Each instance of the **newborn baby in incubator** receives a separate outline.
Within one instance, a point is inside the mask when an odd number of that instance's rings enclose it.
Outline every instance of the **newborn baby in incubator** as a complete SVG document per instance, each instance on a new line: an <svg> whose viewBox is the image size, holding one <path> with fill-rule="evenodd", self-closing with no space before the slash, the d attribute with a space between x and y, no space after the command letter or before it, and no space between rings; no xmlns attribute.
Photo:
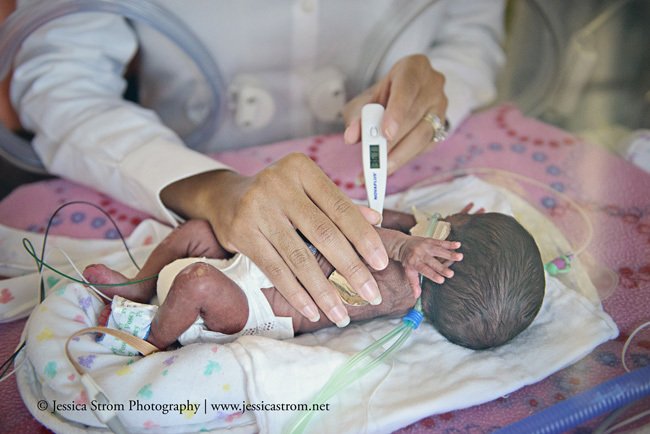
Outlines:
<svg viewBox="0 0 650 434"><path fill-rule="evenodd" d="M532 236L512 217L496 213L469 213L470 205L459 213L446 217L449 241L410 235L405 232L416 224L413 215L385 210L383 227L377 229L391 260L384 270L372 272L383 299L376 305L367 303L351 291L344 280L322 256L310 246L321 268L339 290L352 322L383 316L403 316L415 303L415 289L419 287L419 274L423 274L421 299L424 316L449 341L473 349L491 348L508 342L531 323L542 304L545 284L543 266L539 251ZM90 265L83 273L88 281L96 285L114 301L101 313L100 322L142 338L160 349L166 349L177 341L184 345L195 342L229 342L243 335L259 335L281 339L333 325L322 312L318 321L312 323L290 305L252 261L240 254L231 255L219 244L208 222L196 220L187 222L176 229L156 247L138 274L132 280L103 265ZM149 305L156 291L160 305ZM102 284L131 283L124 286L101 287ZM158 280L138 281L158 273Z"/></svg>

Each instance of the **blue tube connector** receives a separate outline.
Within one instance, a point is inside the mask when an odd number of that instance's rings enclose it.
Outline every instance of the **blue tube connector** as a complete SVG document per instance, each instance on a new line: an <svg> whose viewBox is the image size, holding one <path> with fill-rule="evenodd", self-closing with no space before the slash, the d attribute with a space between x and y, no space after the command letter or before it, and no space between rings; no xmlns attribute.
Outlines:
<svg viewBox="0 0 650 434"><path fill-rule="evenodd" d="M412 308L402 319L403 323L407 325L413 329L417 329L423 320L423 316L422 312L416 309Z"/></svg>
<svg viewBox="0 0 650 434"><path fill-rule="evenodd" d="M615 378L533 415L496 431L495 434L547 434L562 433L575 426L598 416L612 411L650 395L650 365Z"/></svg>

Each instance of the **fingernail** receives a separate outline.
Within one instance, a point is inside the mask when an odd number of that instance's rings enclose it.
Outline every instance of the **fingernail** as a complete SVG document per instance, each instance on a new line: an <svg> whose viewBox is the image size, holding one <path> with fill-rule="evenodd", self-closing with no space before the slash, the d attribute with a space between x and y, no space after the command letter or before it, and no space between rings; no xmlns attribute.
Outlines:
<svg viewBox="0 0 650 434"><path fill-rule="evenodd" d="M354 182L356 187L360 187L364 185L364 178L363 173L360 173L356 178Z"/></svg>
<svg viewBox="0 0 650 434"><path fill-rule="evenodd" d="M386 127L385 132L386 137L389 141L393 141L397 134L399 128L398 124L394 121L393 120L389 120Z"/></svg>
<svg viewBox="0 0 650 434"><path fill-rule="evenodd" d="M372 253L369 258L369 265L376 270L383 270L388 264L388 257L385 251L379 250Z"/></svg>
<svg viewBox="0 0 650 434"><path fill-rule="evenodd" d="M379 226L383 220L383 215L379 212L371 208L367 208L367 211L366 211L369 215L364 216L366 217L368 222L376 226Z"/></svg>
<svg viewBox="0 0 650 434"><path fill-rule="evenodd" d="M376 305L381 304L382 298L377 285L374 281L369 281L364 284L359 290L359 295L366 300L372 305Z"/></svg>
<svg viewBox="0 0 650 434"><path fill-rule="evenodd" d="M395 167L395 163L392 159L388 158L387 161L387 175L392 175L396 169Z"/></svg>
<svg viewBox="0 0 650 434"><path fill-rule="evenodd" d="M307 305L302 309L302 314L312 322L316 322L320 319L320 315L315 307L311 305Z"/></svg>
<svg viewBox="0 0 650 434"><path fill-rule="evenodd" d="M350 137L351 133L351 128L349 125L345 130L343 136L345 145L346 144L351 144L353 143L353 139Z"/></svg>
<svg viewBox="0 0 650 434"><path fill-rule="evenodd" d="M337 306L332 309L329 316L331 320L335 323L337 327L341 328L346 326L350 323L350 319L347 313L343 307Z"/></svg>

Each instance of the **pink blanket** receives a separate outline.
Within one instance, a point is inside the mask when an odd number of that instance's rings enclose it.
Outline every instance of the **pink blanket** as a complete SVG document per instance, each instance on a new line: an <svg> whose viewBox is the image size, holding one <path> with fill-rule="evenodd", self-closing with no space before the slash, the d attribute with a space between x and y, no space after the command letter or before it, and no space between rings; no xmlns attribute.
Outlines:
<svg viewBox="0 0 650 434"><path fill-rule="evenodd" d="M489 403L463 410L428 417L402 430L403 433L439 432L486 433L536 412L623 373L621 354L622 344L635 327L650 319L650 175L620 158L553 127L523 116L514 106L503 105L473 116L462 125L451 138L395 174L389 181L389 193L397 192L433 175L442 175L452 170L485 167L501 169L525 175L573 198L585 209L594 226L595 234L588 251L593 257L618 274L620 284L602 303L619 327L622 334L618 339L601 345L586 358L541 382ZM114 219L125 236L146 216L106 196L70 182L57 179L20 187L0 203L0 224L42 233L52 212L62 203L74 200L85 200L101 205ZM339 134L291 141L218 154L217 158L247 174L252 174L290 152L302 152L313 158L345 193L354 198L363 198L364 190L353 183L359 172L361 155L358 146L345 146ZM84 205L65 208L55 219L53 233L83 238L113 238L118 235L102 213ZM36 432L39 427L22 403L13 378L0 384L0 426L3 432ZM578 224L566 203L546 190L526 185L528 199L561 227L575 231ZM639 367L650 364L650 334L646 331L633 341L626 359L628 366ZM18 321L0 326L0 338L4 344L0 351L2 361L13 351L25 321ZM10 302L11 293L0 285L0 303Z"/></svg>

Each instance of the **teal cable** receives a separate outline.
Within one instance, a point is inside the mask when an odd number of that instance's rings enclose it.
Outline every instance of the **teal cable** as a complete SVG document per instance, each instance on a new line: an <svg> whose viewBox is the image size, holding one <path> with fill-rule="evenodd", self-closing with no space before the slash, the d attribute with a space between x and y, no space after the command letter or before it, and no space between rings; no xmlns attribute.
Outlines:
<svg viewBox="0 0 650 434"><path fill-rule="evenodd" d="M27 252L35 261L39 270L44 267L65 278L71 281L85 285L90 283L83 280L77 279L60 271L47 263L37 256L33 245L29 239L23 237L23 245ZM127 286L154 279L158 277L158 274L140 279L122 283L106 284L98 284L92 283L93 286L102 287L112 287Z"/></svg>

